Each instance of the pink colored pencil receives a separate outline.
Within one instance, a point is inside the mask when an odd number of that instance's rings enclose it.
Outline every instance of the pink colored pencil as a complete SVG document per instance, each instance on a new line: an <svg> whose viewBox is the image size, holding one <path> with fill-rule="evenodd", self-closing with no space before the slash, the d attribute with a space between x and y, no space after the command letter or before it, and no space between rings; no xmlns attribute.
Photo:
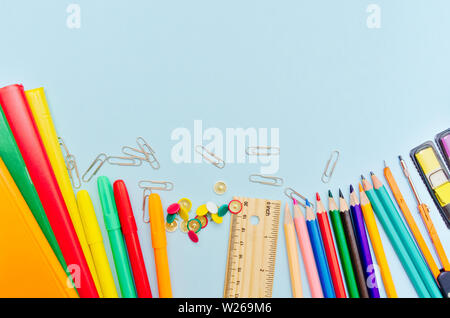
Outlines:
<svg viewBox="0 0 450 318"><path fill-rule="evenodd" d="M324 297L313 252L309 236L305 219L303 214L300 209L300 208L295 199L294 200L294 222L299 243L306 272L310 288L312 298L322 298Z"/></svg>

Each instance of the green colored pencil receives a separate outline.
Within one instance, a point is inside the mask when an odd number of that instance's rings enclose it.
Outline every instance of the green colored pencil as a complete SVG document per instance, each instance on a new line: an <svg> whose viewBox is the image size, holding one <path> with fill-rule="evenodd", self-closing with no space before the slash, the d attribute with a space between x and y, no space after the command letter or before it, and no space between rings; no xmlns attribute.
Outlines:
<svg viewBox="0 0 450 318"><path fill-rule="evenodd" d="M355 276L353 269L349 251L339 211L335 201L330 190L329 190L328 194L329 198L329 212L335 237L342 266L346 283L350 298L360 298Z"/></svg>
<svg viewBox="0 0 450 318"><path fill-rule="evenodd" d="M414 263L416 268L419 272L428 291L433 298L442 298L442 295L433 276L419 250L408 231L404 223L401 219L398 211L388 193L385 187L372 171L371 176L376 195L377 195L402 241L405 245L407 251Z"/></svg>
<svg viewBox="0 0 450 318"><path fill-rule="evenodd" d="M430 298L430 295L419 273L415 267L402 242L390 220L382 204L378 198L371 184L362 176L361 176L364 189L367 196L379 221L382 225L404 268L407 273L409 278L414 286L419 297L424 298Z"/></svg>

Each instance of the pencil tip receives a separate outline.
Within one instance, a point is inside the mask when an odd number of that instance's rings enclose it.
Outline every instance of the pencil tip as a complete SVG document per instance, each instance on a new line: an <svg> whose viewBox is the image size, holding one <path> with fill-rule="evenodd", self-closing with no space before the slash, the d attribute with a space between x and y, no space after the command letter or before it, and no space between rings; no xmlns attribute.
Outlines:
<svg viewBox="0 0 450 318"><path fill-rule="evenodd" d="M297 201L294 197L293 199L293 204L296 205L297 205Z"/></svg>
<svg viewBox="0 0 450 318"><path fill-rule="evenodd" d="M361 173L361 179L364 180L365 180L365 178Z"/></svg>
<svg viewBox="0 0 450 318"><path fill-rule="evenodd" d="M339 194L340 198L343 198L343 194L340 188L339 190Z"/></svg>
<svg viewBox="0 0 450 318"><path fill-rule="evenodd" d="M310 207L311 206L309 201L307 200L309 199L305 199L305 202L306 206Z"/></svg>
<svg viewBox="0 0 450 318"><path fill-rule="evenodd" d="M362 192L363 192L363 188L361 184L357 184L359 185L359 191Z"/></svg>
<svg viewBox="0 0 450 318"><path fill-rule="evenodd" d="M403 159L401 155L398 156L398 157L401 162Z"/></svg>
<svg viewBox="0 0 450 318"><path fill-rule="evenodd" d="M328 195L330 198L334 198L333 197L331 190L328 190Z"/></svg>
<svg viewBox="0 0 450 318"><path fill-rule="evenodd" d="M350 193L354 192L354 189L352 185L350 183Z"/></svg>
<svg viewBox="0 0 450 318"><path fill-rule="evenodd" d="M387 167L387 164L385 160L383 160L384 166L385 167Z"/></svg>
<svg viewBox="0 0 450 318"><path fill-rule="evenodd" d="M373 176L374 176L374 175L373 171L370 171L370 175Z"/></svg>
<svg viewBox="0 0 450 318"><path fill-rule="evenodd" d="M316 200L319 201L320 201L320 196L318 192L316 192Z"/></svg>

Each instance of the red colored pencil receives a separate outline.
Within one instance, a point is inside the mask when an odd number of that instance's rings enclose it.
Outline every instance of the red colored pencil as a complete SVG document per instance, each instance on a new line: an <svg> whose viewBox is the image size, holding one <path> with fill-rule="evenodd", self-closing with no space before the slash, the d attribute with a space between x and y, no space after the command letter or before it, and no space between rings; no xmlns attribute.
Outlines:
<svg viewBox="0 0 450 318"><path fill-rule="evenodd" d="M347 297L343 280L335 247L332 234L331 229L326 210L323 205L321 201L320 197L318 193L316 193L317 205L317 217L320 229L330 271L332 279L335 292L337 298L345 298Z"/></svg>
<svg viewBox="0 0 450 318"><path fill-rule="evenodd" d="M130 201L126 186L123 180L118 180L114 182L113 189L119 217L129 256L137 292L139 298L152 298L152 295L146 269L140 244L137 232L137 228Z"/></svg>

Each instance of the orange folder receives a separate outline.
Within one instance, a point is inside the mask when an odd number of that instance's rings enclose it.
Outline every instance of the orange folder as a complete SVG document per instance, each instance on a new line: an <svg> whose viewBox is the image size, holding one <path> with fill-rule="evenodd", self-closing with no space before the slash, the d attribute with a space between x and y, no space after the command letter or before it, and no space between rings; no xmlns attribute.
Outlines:
<svg viewBox="0 0 450 318"><path fill-rule="evenodd" d="M78 298L76 291L72 286L65 272L58 261L50 246L13 180L3 161L0 156L0 298L48 298L52 297L63 298Z"/></svg>

